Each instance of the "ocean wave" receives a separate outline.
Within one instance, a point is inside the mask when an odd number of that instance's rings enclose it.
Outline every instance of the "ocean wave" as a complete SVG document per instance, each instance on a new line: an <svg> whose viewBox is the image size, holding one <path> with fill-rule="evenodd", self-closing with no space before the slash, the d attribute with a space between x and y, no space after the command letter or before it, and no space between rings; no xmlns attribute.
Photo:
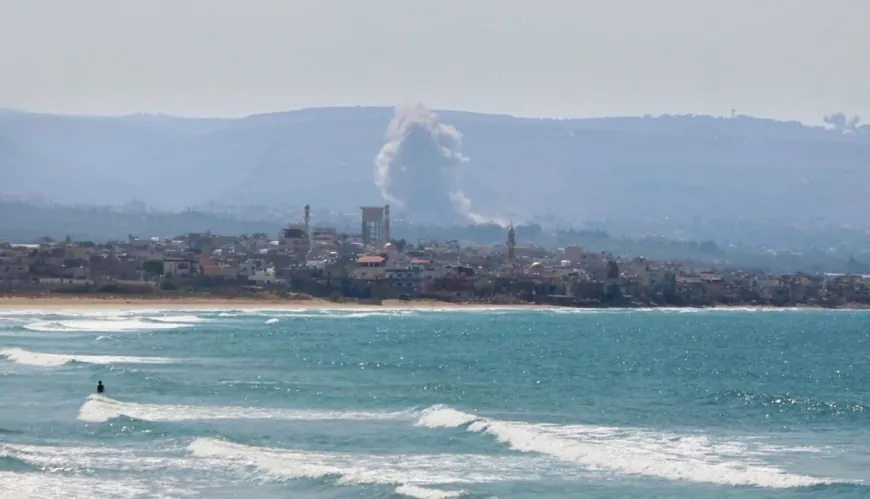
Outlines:
<svg viewBox="0 0 870 499"><path fill-rule="evenodd" d="M264 419L298 421L359 420L392 420L413 418L413 413L409 411L387 412L343 411L324 411L283 408L266 408L235 406L210 406L145 404L119 401L102 395L91 394L79 410L78 419L87 422L99 423L123 416L144 421L157 422L166 422L200 420L233 420Z"/></svg>
<svg viewBox="0 0 870 499"><path fill-rule="evenodd" d="M768 464L761 459L765 453L777 453L790 450L784 447L764 446L751 447L747 442L733 441L717 441L704 434L673 434L649 430L578 425L560 425L498 420L482 417L445 406L433 406L423 411L415 425L428 428L454 428L465 427L467 431L489 435L517 451L543 454L590 469L603 470L630 475L645 476L677 481L771 488L795 488L837 483L838 480L795 474Z"/></svg>
<svg viewBox="0 0 870 499"><path fill-rule="evenodd" d="M188 327L192 324L173 322L153 322L140 319L104 319L102 320L72 320L38 321L25 324L21 327L29 330L39 332L119 332L161 330L168 330Z"/></svg>
<svg viewBox="0 0 870 499"><path fill-rule="evenodd" d="M281 312L277 311L269 314L256 314L259 316L269 316L273 318L295 318L318 319L357 319L377 317L403 317L416 315L416 312L411 310L389 310L353 311L342 311L330 310L316 311L316 310L296 312Z"/></svg>
<svg viewBox="0 0 870 499"><path fill-rule="evenodd" d="M74 472L85 470L118 470L157 471L176 469L212 470L217 466L223 466L223 461L198 460L193 462L190 458L167 454L166 451L175 452L175 448L154 449L89 446L60 446L15 444L0 444L0 454L28 466L48 471Z"/></svg>
<svg viewBox="0 0 870 499"><path fill-rule="evenodd" d="M670 314L710 314L733 313L780 312L786 313L791 312L815 312L834 313L841 312L845 313L866 312L870 310L860 309L814 309L802 307L744 306L730 306L726 307L660 307L602 308L579 308L561 307L539 308L534 307L514 309L514 310L531 312L536 310L559 314L620 314L645 313Z"/></svg>
<svg viewBox="0 0 870 499"><path fill-rule="evenodd" d="M570 468L563 467L564 475L558 475L558 463L539 456L469 454L374 454L289 450L245 445L213 438L197 438L183 443L173 440L151 444L146 448L138 446L113 447L0 444L0 456L9 456L19 466L38 469L46 473L63 473L67 476L98 471L119 471L155 474L171 471L188 470L200 473L185 476L185 485L193 478L213 482L216 473L231 480L250 480L252 465L265 477L281 480L292 479L309 479L321 481L326 484L347 486L380 485L393 487L396 494L422 499L454 498L465 494L462 485L510 481L537 480L555 477L574 478L580 475ZM50 494L44 497L69 497Z"/></svg>
<svg viewBox="0 0 870 499"><path fill-rule="evenodd" d="M8 454L8 453L0 447L0 472L7 471L24 472L35 471L39 471L40 468L24 460Z"/></svg>
<svg viewBox="0 0 870 499"><path fill-rule="evenodd" d="M415 485L405 484L398 486L395 490L396 494L419 499L447 499L460 497L466 494L465 490L450 491L427 488Z"/></svg>
<svg viewBox="0 0 870 499"><path fill-rule="evenodd" d="M112 480L103 480L94 478L63 475L59 474L55 475L43 473L23 473L0 471L0 481L3 485L0 495L0 499L62 499L73 497L80 499L131 499L147 496L151 490L146 483Z"/></svg>
<svg viewBox="0 0 870 499"><path fill-rule="evenodd" d="M240 466L253 465L268 475L282 479L320 479L331 478L335 483L343 485L395 485L397 494L423 499L437 499L458 497L465 494L465 490L457 490L454 486L507 481L538 480L553 475L553 468L549 462L540 458L475 454L390 454L384 455L306 451L250 446L213 438L197 438L187 448L194 456L236 462ZM452 491L434 487L452 486Z"/></svg>
<svg viewBox="0 0 870 499"><path fill-rule="evenodd" d="M164 315L162 316L150 316L145 318L149 320L167 323L197 323L206 322L209 320L195 315Z"/></svg>
<svg viewBox="0 0 870 499"><path fill-rule="evenodd" d="M59 354L30 351L19 348L7 348L0 350L0 355L18 364L43 367L55 367L75 362L100 365L119 364L164 364L181 361L183 359L174 359L162 357L147 357L125 356L99 355Z"/></svg>
<svg viewBox="0 0 870 499"><path fill-rule="evenodd" d="M234 470L223 460L193 458L178 452L184 449L175 443L164 442L146 447L109 447L76 445L64 446L0 443L0 456L4 456L13 469L4 469L4 460L0 457L0 499L64 499L70 497L86 499L95 498L129 499L147 497L175 497L198 496L197 489L213 488L212 472L218 471L222 475L232 474ZM119 476L117 472L147 473L149 477ZM171 476L181 470L186 470L203 473L179 477ZM110 479L100 475L99 471L110 471L114 476Z"/></svg>
<svg viewBox="0 0 870 499"><path fill-rule="evenodd" d="M109 317L129 317L136 313L130 310L123 310L119 307L118 309L97 308L95 309L79 308L73 309L57 308L51 309L36 309L4 310L0 311L0 317L40 317L44 318L61 317L65 318L74 317L104 318Z"/></svg>

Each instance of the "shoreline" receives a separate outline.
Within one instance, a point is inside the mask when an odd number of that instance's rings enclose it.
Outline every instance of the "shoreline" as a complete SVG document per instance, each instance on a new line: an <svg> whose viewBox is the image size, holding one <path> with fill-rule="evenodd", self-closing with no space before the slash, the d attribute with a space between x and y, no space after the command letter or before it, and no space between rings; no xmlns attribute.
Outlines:
<svg viewBox="0 0 870 499"><path fill-rule="evenodd" d="M870 306L862 304L847 304L835 307L824 307L816 305L796 304L782 306L750 304L698 306L654 306L600 307L568 307L534 303L504 304L443 302L435 300L383 300L381 304L372 304L352 302L335 302L318 298L296 299L246 298L202 297L188 296L146 298L111 295L78 297L51 295L22 296L7 295L0 297L0 310L36 310L49 309L62 310L96 308L202 310L220 309L231 310L242 310L265 309L276 310L299 309L324 310L351 309L414 309L429 310L446 309L469 310L479 309L494 310L604 310L695 309L699 310L708 309L730 310L739 309L781 310L794 309L817 310L868 310Z"/></svg>
<svg viewBox="0 0 870 499"><path fill-rule="evenodd" d="M150 308L196 310L223 309L247 310L258 309L284 310L289 309L317 309L321 310L340 309L451 309L526 310L558 308L549 305L519 304L453 303L430 300L403 301L397 300L383 300L381 304L369 304L353 302L336 302L316 298L295 300L258 298L218 298L184 297L164 298L121 297L113 296L99 297L35 296L31 297L13 296L0 297L0 310L74 309L89 308L127 308L146 309Z"/></svg>

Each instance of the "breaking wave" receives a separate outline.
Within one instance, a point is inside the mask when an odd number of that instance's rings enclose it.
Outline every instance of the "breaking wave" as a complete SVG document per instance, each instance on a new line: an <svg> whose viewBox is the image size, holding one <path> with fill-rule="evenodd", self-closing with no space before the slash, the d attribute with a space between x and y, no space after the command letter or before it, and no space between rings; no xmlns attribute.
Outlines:
<svg viewBox="0 0 870 499"><path fill-rule="evenodd" d="M230 460L241 466L253 465L267 474L281 479L315 479L332 478L337 484L352 485L395 485L397 494L423 499L442 499L458 497L466 493L459 486L470 484L541 479L543 475L552 474L552 467L540 458L475 454L394 454L384 455L303 451L251 446L211 438L198 438L188 446L188 450L196 457ZM450 490L435 487L449 486Z"/></svg>
<svg viewBox="0 0 870 499"><path fill-rule="evenodd" d="M168 323L196 323L207 322L207 319L202 318L195 315L165 315L163 316L157 316L147 317L148 320L161 322Z"/></svg>
<svg viewBox="0 0 870 499"><path fill-rule="evenodd" d="M407 411L394 412L326 411L280 408L265 408L234 406L208 406L144 404L119 401L102 395L91 394L79 410L78 419L87 422L101 423L123 416L140 420L154 422L165 422L199 420L236 420L259 419L310 421L349 420L386 420L407 419L413 415Z"/></svg>
<svg viewBox="0 0 870 499"><path fill-rule="evenodd" d="M195 495L194 489L210 486L200 479L187 477L182 480L171 476L172 472L182 469L205 471L217 470L223 464L218 461L166 455L159 450L143 448L117 448L90 446L61 446L6 444L0 443L0 499L57 499L71 497L86 499L132 499L146 497L179 497ZM129 471L134 470L159 473L157 477L140 477L114 478L94 476L95 470Z"/></svg>
<svg viewBox="0 0 870 499"><path fill-rule="evenodd" d="M29 330L39 332L122 332L156 330L168 330L189 327L193 324L173 322L149 321L138 319L109 319L107 320L72 320L38 321L25 324L21 327Z"/></svg>
<svg viewBox="0 0 870 499"><path fill-rule="evenodd" d="M277 408L140 404L119 401L100 395L91 395L79 410L79 420L90 422L103 422L122 416L153 422L196 420L230 420L259 419L320 421L331 420L406 420L421 428L465 428L468 432L489 435L516 451L546 456L580 471L612 472L677 481L771 488L798 488L846 482L793 473L765 462L765 457L793 453L820 453L822 449L775 446L752 441L719 439L700 433L672 433L641 429L575 425L562 425L501 420L479 416L446 406L433 406L421 411L375 412L349 411L325 411ZM353 455L303 453L246 446L213 439L199 439L189 448L197 454L210 454L219 457L246 456L268 471L288 476L310 477L337 474L348 480L365 475L361 469L351 467L346 469L336 463L355 463ZM400 475L390 475L389 483L400 485L425 485L425 481L412 482ZM382 464L393 458L380 455ZM397 462L415 459L403 455ZM453 483L441 479L431 483ZM478 459L468 455L462 455L463 459Z"/></svg>
<svg viewBox="0 0 870 499"><path fill-rule="evenodd" d="M163 357L147 357L99 355L59 354L30 351L19 348L8 348L0 350L0 355L18 364L43 367L55 367L74 362L103 365L116 364L165 364L179 361Z"/></svg>
<svg viewBox="0 0 870 499"><path fill-rule="evenodd" d="M703 434L671 434L649 430L578 425L561 425L499 420L481 417L444 406L434 406L425 410L416 422L417 426L429 428L454 428L465 427L470 432L489 435L517 451L544 454L591 469L680 481L738 486L751 486L771 488L796 488L835 483L834 480L791 473L763 462L764 455L776 452L806 452L808 449L791 449L780 447L751 447L747 442L733 441L717 441Z"/></svg>
<svg viewBox="0 0 870 499"><path fill-rule="evenodd" d="M78 499L134 499L146 495L151 491L149 487L141 483L127 483L115 480L105 480L87 477L80 477L57 474L35 473L21 473L0 471L0 481L3 485L3 490L0 490L0 499L46 499L74 497Z"/></svg>

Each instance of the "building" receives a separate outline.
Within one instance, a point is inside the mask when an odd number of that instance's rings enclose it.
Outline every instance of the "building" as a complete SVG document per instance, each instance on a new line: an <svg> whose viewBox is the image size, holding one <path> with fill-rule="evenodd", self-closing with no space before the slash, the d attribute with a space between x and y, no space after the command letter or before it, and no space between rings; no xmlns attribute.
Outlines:
<svg viewBox="0 0 870 499"><path fill-rule="evenodd" d="M284 284L285 279L278 277L274 268L270 267L270 268L256 270L253 275L249 276L248 280L258 285L265 285Z"/></svg>
<svg viewBox="0 0 870 499"><path fill-rule="evenodd" d="M308 227L306 223L299 223L295 224L288 224L286 228L282 230L281 237L279 240L279 248L289 253L300 255L304 255L309 252L311 245L311 241L308 232Z"/></svg>
<svg viewBox="0 0 870 499"><path fill-rule="evenodd" d="M163 260L164 268L164 277L188 277L196 274L196 271L198 266L196 260L189 258L174 258L168 257Z"/></svg>
<svg viewBox="0 0 870 499"><path fill-rule="evenodd" d="M508 260L511 265L515 262L516 252L516 245L515 230L513 224L511 223L508 230L507 242L506 244L508 252Z"/></svg>
<svg viewBox="0 0 870 499"><path fill-rule="evenodd" d="M202 276L208 278L231 280L236 280L238 272L236 268L226 265L205 264L201 266L202 272Z"/></svg>
<svg viewBox="0 0 870 499"><path fill-rule="evenodd" d="M419 292L421 279L420 278L421 272L419 268L409 267L404 268L387 268L384 273L384 277L388 282L390 287L394 289L398 293L413 294Z"/></svg>
<svg viewBox="0 0 870 499"><path fill-rule="evenodd" d="M578 246L569 246L563 249L563 259L569 261L573 265L581 265L583 262L583 252L582 247Z"/></svg>
<svg viewBox="0 0 870 499"><path fill-rule="evenodd" d="M362 217L361 216L362 228L362 241L364 245L372 247L382 248L386 243L390 241L390 211L389 204L385 206L367 206L361 207Z"/></svg>
<svg viewBox="0 0 870 499"><path fill-rule="evenodd" d="M30 265L26 263L2 261L0 261L0 280L10 280L27 279L30 271Z"/></svg>
<svg viewBox="0 0 870 499"><path fill-rule="evenodd" d="M237 271L237 275L248 277L254 276L258 270L263 270L263 264L262 260L251 260L247 260L239 264Z"/></svg>
<svg viewBox="0 0 870 499"><path fill-rule="evenodd" d="M383 256L375 255L362 255L356 261L356 267L351 270L351 278L358 279L368 280L381 278L385 274L386 260Z"/></svg>

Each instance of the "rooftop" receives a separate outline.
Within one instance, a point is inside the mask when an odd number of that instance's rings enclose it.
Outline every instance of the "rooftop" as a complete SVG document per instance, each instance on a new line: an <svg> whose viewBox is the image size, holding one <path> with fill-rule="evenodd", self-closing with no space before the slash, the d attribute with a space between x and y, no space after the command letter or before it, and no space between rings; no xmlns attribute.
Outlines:
<svg viewBox="0 0 870 499"><path fill-rule="evenodd" d="M373 264L382 263L385 261L385 257L375 255L364 255L357 258L357 263L366 264Z"/></svg>

